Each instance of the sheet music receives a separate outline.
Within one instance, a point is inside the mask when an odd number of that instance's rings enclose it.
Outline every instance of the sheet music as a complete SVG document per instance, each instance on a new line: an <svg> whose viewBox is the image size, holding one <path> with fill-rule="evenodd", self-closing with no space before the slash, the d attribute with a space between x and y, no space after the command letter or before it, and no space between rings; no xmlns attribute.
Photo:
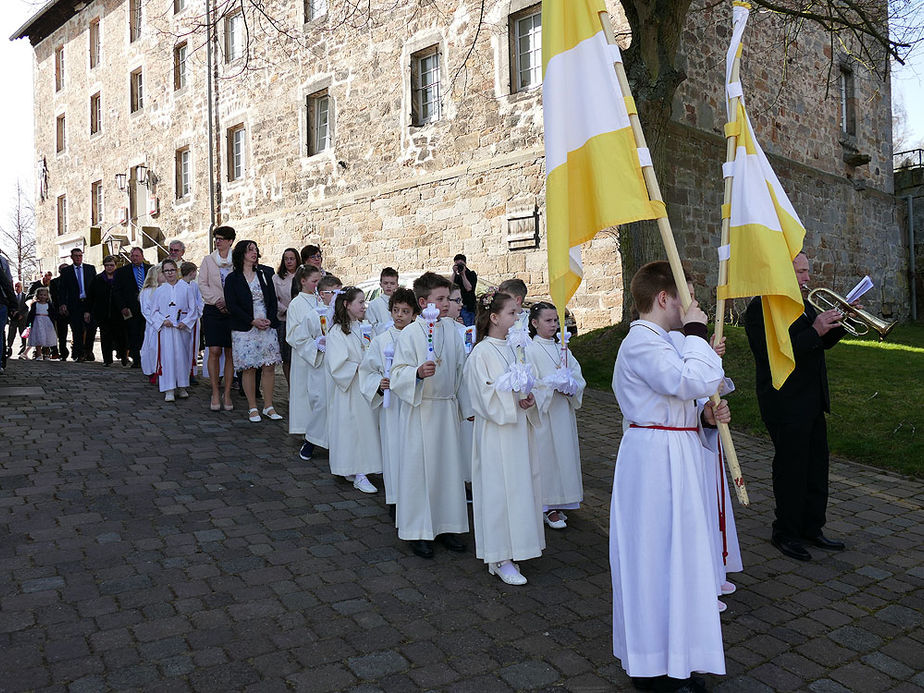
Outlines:
<svg viewBox="0 0 924 693"><path fill-rule="evenodd" d="M846 299L848 303L852 303L861 297L861 296L874 287L873 283L869 276L867 275L847 294Z"/></svg>

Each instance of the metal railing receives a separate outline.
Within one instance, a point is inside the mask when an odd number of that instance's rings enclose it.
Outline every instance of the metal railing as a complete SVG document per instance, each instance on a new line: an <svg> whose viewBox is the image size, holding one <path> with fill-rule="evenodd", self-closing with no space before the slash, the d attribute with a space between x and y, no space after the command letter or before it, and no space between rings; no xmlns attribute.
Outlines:
<svg viewBox="0 0 924 693"><path fill-rule="evenodd" d="M921 168L924 167L924 149L916 149L893 153L893 171Z"/></svg>

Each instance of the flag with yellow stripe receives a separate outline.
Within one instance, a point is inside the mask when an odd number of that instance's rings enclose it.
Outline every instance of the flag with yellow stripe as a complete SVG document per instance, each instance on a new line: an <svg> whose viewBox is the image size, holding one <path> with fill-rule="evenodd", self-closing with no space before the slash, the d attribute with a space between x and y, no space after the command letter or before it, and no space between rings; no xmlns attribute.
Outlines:
<svg viewBox="0 0 924 693"><path fill-rule="evenodd" d="M728 109L726 136L737 136L734 161L726 164L725 177L732 176L732 193L730 203L722 209L723 217L729 218L729 244L720 249L720 257L727 257L728 283L718 287L718 297L728 299L761 295L770 369L774 387L779 389L796 366L788 328L804 311L803 300L791 261L802 249L805 229L756 139L746 111L740 81L732 81L735 57L740 55L742 37L749 13L747 3L735 3L733 11L733 35L726 62L726 86ZM731 110L737 96L737 109Z"/></svg>
<svg viewBox="0 0 924 693"><path fill-rule="evenodd" d="M629 111L636 112L631 95L623 93L613 64L622 60L618 47L606 41L600 14L606 10L604 0L544 0L542 5L543 98L546 181L547 230L550 294L561 314L580 284L582 273L580 246L593 238L598 231L621 224L664 216L663 206L650 201L642 173L642 165L629 120Z"/></svg>

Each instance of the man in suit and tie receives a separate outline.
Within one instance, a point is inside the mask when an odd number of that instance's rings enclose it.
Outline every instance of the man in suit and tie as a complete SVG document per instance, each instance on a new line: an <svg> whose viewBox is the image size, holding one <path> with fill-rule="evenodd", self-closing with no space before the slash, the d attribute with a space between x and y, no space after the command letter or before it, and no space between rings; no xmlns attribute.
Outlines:
<svg viewBox="0 0 924 693"><path fill-rule="evenodd" d="M145 262L143 251L140 247L133 247L130 252L130 263L116 270L114 282L114 291L118 307L126 321L127 339L132 361L132 368L140 368L140 350L143 341L145 329L145 319L141 312L138 296L148 271L152 265Z"/></svg>
<svg viewBox="0 0 924 693"><path fill-rule="evenodd" d="M26 322L28 314L28 308L26 304L27 297L23 290L23 286L21 282L16 282L14 286L14 290L16 301L15 318L10 317L6 343L7 357L11 356L13 351L13 341L18 332L20 340L20 348L17 355L21 356L24 354L27 346L26 341L23 337L23 333L26 327Z"/></svg>
<svg viewBox="0 0 924 693"><path fill-rule="evenodd" d="M93 346L95 339L96 327L91 315L87 292L96 272L94 265L83 264L83 250L76 248L71 251L72 265L66 266L61 274L60 283L61 302L59 309L61 315L67 318L73 335L73 346L71 357L76 361L94 361Z"/></svg>
<svg viewBox="0 0 924 693"><path fill-rule="evenodd" d="M59 308L62 304L63 295L63 291L61 283L62 275L68 268L68 264L61 264L58 268L58 276L50 280L49 287L51 300L56 310L56 314L52 318L55 325L58 341L58 345L57 349L61 360L66 360L69 354L67 347L67 339L69 320L67 316L61 313ZM56 358L53 352L52 358Z"/></svg>
<svg viewBox="0 0 924 693"><path fill-rule="evenodd" d="M771 542L783 554L799 560L811 560L804 542L828 550L844 550L843 542L826 538L822 532L825 523L828 492L828 452L825 413L831 411L824 352L834 346L845 334L839 310L831 310L820 313L804 299L805 312L791 325L789 330L795 359L795 369L778 391L772 386L761 299L755 296L747 308L745 322L747 337L756 362L756 387L760 412L776 449L771 469L776 507ZM793 261L796 278L805 297L809 290L809 259L800 252Z"/></svg>
<svg viewBox="0 0 924 693"><path fill-rule="evenodd" d="M17 303L12 281L12 276L8 260L0 253L0 375L6 367L7 356L6 339L5 341L7 320L17 318Z"/></svg>

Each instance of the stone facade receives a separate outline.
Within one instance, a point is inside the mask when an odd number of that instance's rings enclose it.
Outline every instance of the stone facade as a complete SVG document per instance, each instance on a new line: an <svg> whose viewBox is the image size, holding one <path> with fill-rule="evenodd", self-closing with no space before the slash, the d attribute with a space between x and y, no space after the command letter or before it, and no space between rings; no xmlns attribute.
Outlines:
<svg viewBox="0 0 924 693"><path fill-rule="evenodd" d="M216 44L215 116L217 220L258 241L268 264L276 264L283 248L314 242L326 249L325 266L351 283L377 276L380 266L391 265L408 274L427 269L448 271L453 254L463 252L485 283L519 275L537 295L548 293L545 251L541 94L539 89L511 93L510 16L538 5L530 0L489 0L482 22L475 0L438 0L373 9L373 24L360 30L342 16L343 4L332 0L329 13L306 23L302 2L267 1L267 9L291 34L271 34L249 13L245 16L252 38L245 57L228 59L227 20L219 21ZM36 205L40 254L49 265L89 236L92 182L103 181L103 232L139 242L141 227L158 227L165 237L185 240L188 258L200 258L208 249L209 206L206 68L198 1L175 14L171 2L141 0L141 37L129 41L129 0L94 0L35 45L35 155L47 165L47 197ZM853 146L871 155L870 164L857 168L843 163L837 98L824 92L824 38L805 33L798 39L799 73L786 78L787 90L776 93L785 59L775 28L760 21L767 33L752 32L742 72L757 131L810 231L808 243L825 279L850 284L861 267L872 274L900 266L890 167L889 85L856 76L857 132ZM662 174L662 184L681 252L689 258L695 279L714 287L721 189L720 166L724 153L722 63L729 32L725 9L692 11L683 44L688 79L676 93L670 138L671 164ZM585 248L585 280L571 306L582 329L620 320L622 281L616 234L605 231ZM440 50L441 115L435 122L418 127L411 123L411 61L415 53L433 46ZM327 91L332 127L331 147L310 156L308 97ZM243 175L229 181L229 130L244 128ZM176 152L189 148L191 193L176 199ZM87 63L90 24L100 25L101 61L92 70ZM187 41L186 86L175 88L175 47ZM131 113L130 73L142 69L144 106ZM98 91L102 100L102 128L89 136L89 99ZM55 92L55 50L64 46L64 88ZM66 148L56 154L55 118L66 113ZM66 194L68 229L57 235L57 197ZM899 287L885 289L883 296L899 314L906 302ZM132 181L139 163L154 175L144 187ZM881 263L869 264L869 248L886 249ZM116 189L115 174L128 173L127 192ZM811 64L819 78L805 79L802 64ZM762 63L750 78L752 50ZM612 2L613 18L621 25L618 3Z"/></svg>

